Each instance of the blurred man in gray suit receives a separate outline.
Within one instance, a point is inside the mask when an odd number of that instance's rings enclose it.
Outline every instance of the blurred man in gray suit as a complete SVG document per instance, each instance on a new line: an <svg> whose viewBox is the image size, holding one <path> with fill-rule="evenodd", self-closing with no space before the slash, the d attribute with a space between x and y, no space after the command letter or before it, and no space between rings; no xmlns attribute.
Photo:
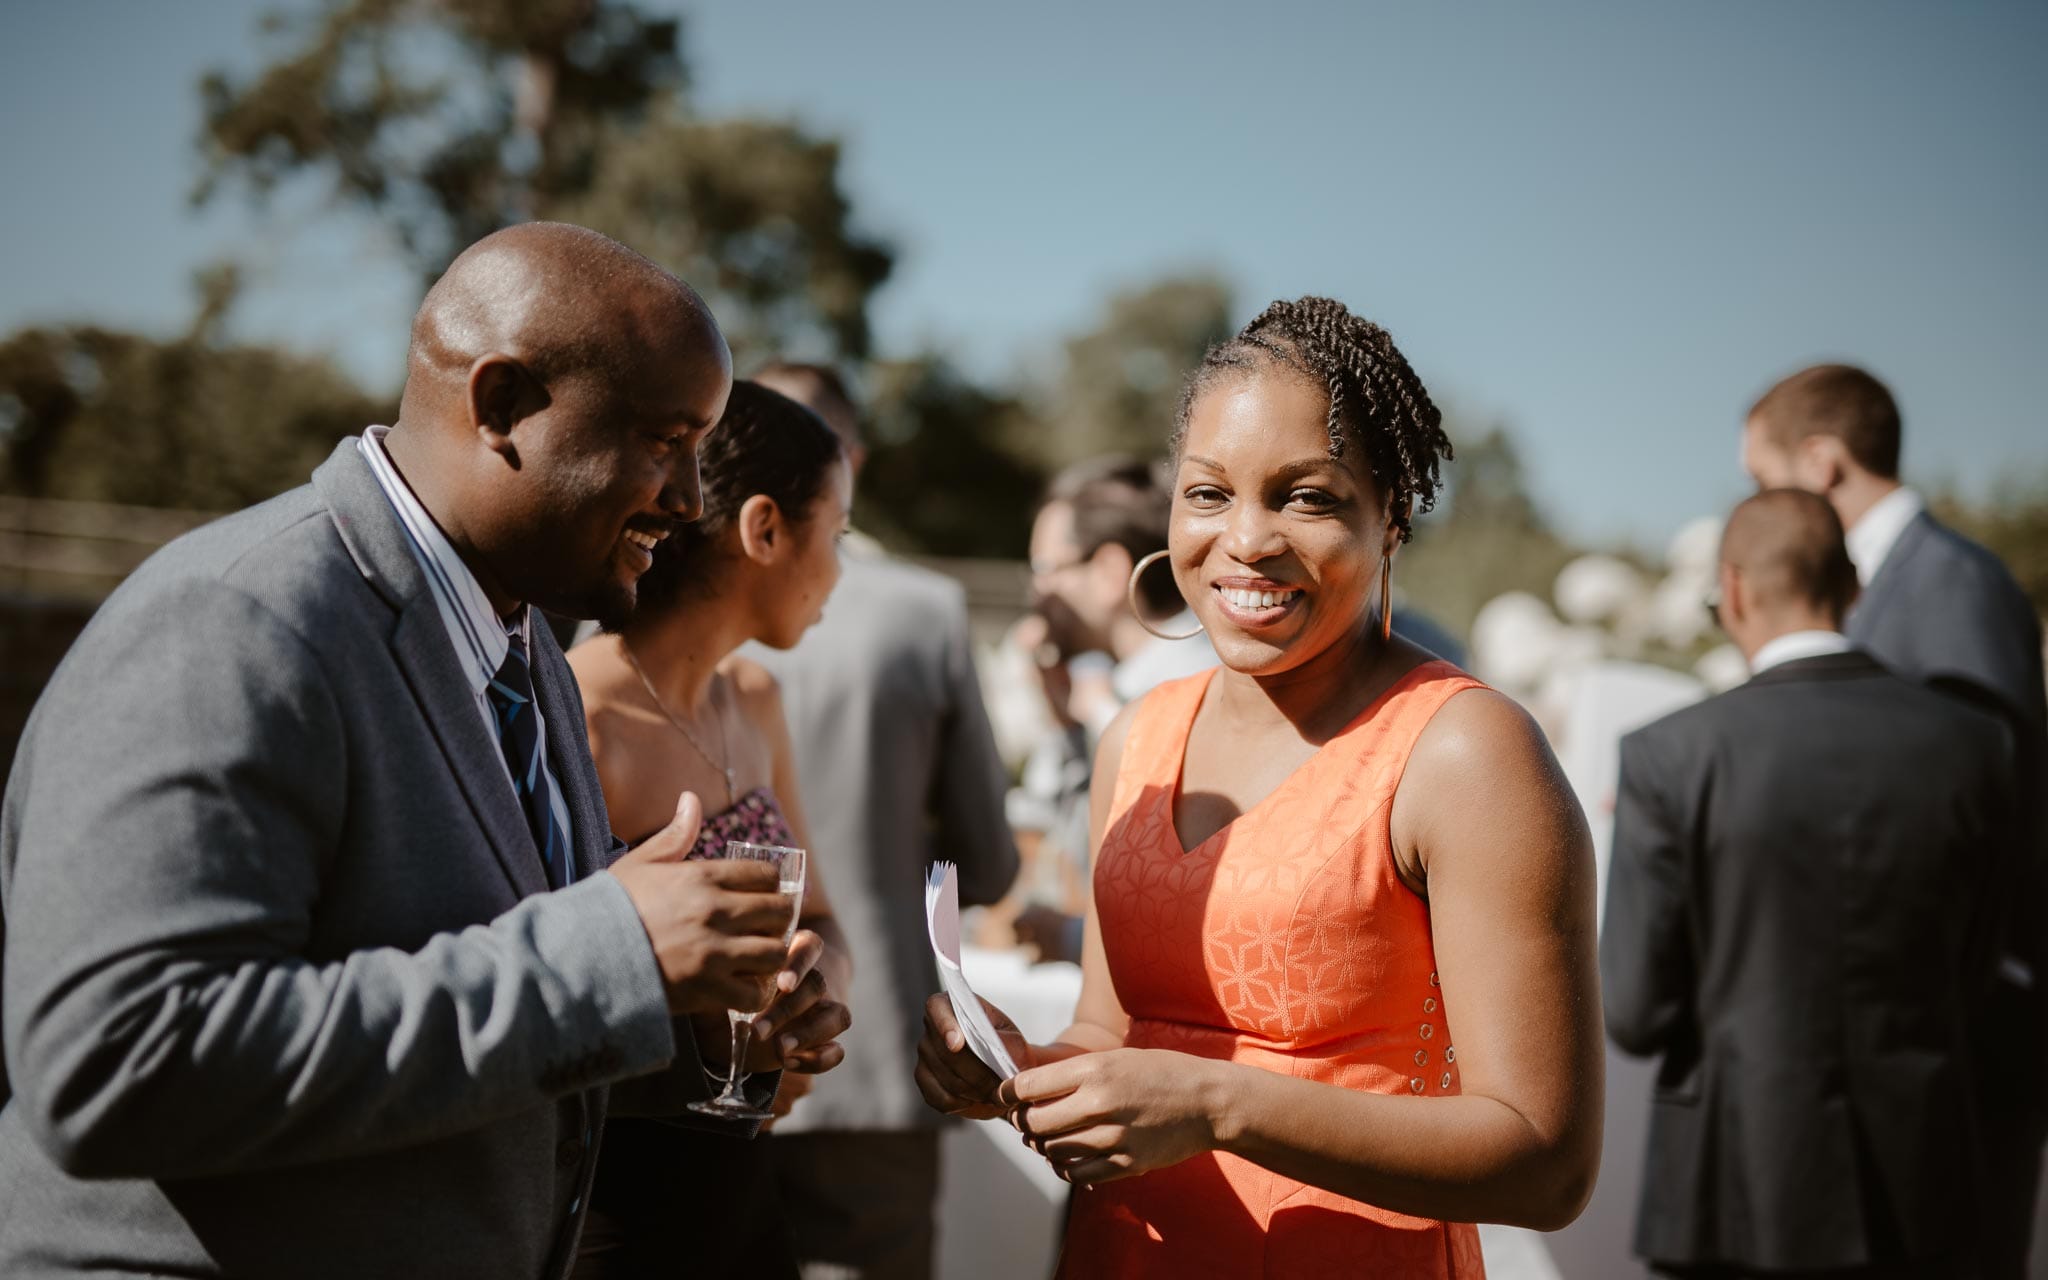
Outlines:
<svg viewBox="0 0 2048 1280"><path fill-rule="evenodd" d="M806 1046L777 1066L830 1067L846 1013L821 990L812 938L782 946L791 905L763 864L685 861L701 810L685 798L670 829L617 862L572 677L535 607L586 617L630 610L652 544L697 512L696 443L718 418L731 386L729 354L714 322L689 287L618 244L580 228L535 223L493 235L461 255L429 293L416 318L399 424L342 441L307 486L178 539L111 596L52 679L26 729L0 814L6 1100L0 1112L0 1275L542 1279L567 1271L613 1082L648 1073L682 1099L707 1093L689 1014L717 1020L776 981L788 995L777 1028Z"/></svg>
<svg viewBox="0 0 2048 1280"><path fill-rule="evenodd" d="M2020 856L2006 893L2011 900L1999 981L1984 1020L1978 1089L1987 1117L1989 1221L1988 1275L2019 1277L2025 1265L2044 1134L2048 1134L2048 856L2048 823L2042 809L2048 765L2048 698L2044 698L2041 624L2027 598L1997 556L1934 519L1918 494L1899 480L1902 419L1885 385L1862 369L1820 364L1775 384L1749 411L1743 442L1743 465L1762 488L1799 487L1826 497L1842 521L1863 592L1843 626L1849 640L1900 674L1952 693L1998 715L2014 734L2014 795L2034 802L2021 816Z"/></svg>
<svg viewBox="0 0 2048 1280"><path fill-rule="evenodd" d="M859 966L849 1000L856 1026L846 1039L848 1068L826 1078L777 1126L772 1140L792 1236L807 1279L929 1277L932 1267L938 1152L938 1129L911 1082L925 999L936 986L922 904L926 865L935 857L957 861L962 905L1000 899L1017 871L1017 854L1004 818L1004 777L972 663L963 592L950 579L887 559L877 547L849 537L843 574L820 623L791 651L748 650L779 679L795 746L798 773L822 865L830 867L836 910ZM836 374L820 366L781 364L760 371L755 380L810 407L841 435L857 473L864 455L855 408Z"/></svg>

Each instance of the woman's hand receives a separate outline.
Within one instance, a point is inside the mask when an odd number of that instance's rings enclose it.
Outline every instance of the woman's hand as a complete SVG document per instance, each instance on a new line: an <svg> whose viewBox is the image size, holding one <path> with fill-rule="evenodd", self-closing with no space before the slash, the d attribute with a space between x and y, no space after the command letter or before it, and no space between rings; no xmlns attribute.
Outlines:
<svg viewBox="0 0 2048 1280"><path fill-rule="evenodd" d="M819 963L826 951L824 939L811 929L799 929L793 937L783 969L776 975L773 1004L755 1020L746 1052L745 1068L756 1073L779 1069L806 1074L822 1073L840 1064L845 1051L836 1038L850 1026L850 1014L845 1004L831 995Z"/></svg>
<svg viewBox="0 0 2048 1280"><path fill-rule="evenodd" d="M949 998L943 993L928 998L925 1014L925 1031L918 1048L918 1065L913 1076L927 1104L944 1113L974 1119L986 1119L1004 1115L1009 1108L998 1094L1003 1081L968 1048L965 1033L960 1029ZM1015 1062L1027 1069L1035 1060L1034 1050L1002 1010L983 999L983 1009Z"/></svg>
<svg viewBox="0 0 2048 1280"><path fill-rule="evenodd" d="M1122 1048L1087 1053L1022 1071L1002 1088L1002 1097L1016 1106L1011 1120L1066 1180L1084 1187L1167 1167L1218 1146L1216 1134L1219 1099L1226 1086L1221 1076L1228 1066L1179 1052Z"/></svg>

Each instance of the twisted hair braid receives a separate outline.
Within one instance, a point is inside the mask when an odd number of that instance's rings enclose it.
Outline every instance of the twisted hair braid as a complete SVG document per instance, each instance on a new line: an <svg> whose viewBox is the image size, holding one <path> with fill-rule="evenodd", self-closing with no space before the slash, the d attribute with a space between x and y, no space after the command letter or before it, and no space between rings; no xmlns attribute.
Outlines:
<svg viewBox="0 0 2048 1280"><path fill-rule="evenodd" d="M1261 366L1281 366L1322 384L1328 399L1327 427L1331 457L1342 457L1353 445L1363 450L1373 476L1387 498L1390 518L1405 542L1412 534L1412 515L1432 509L1439 488L1441 463L1452 458L1452 447L1441 426L1441 415L1422 383L1385 330L1330 298L1310 296L1291 301L1275 301L1232 338L1211 348L1183 390L1171 446L1177 458L1184 445L1190 411L1195 401L1212 386Z"/></svg>

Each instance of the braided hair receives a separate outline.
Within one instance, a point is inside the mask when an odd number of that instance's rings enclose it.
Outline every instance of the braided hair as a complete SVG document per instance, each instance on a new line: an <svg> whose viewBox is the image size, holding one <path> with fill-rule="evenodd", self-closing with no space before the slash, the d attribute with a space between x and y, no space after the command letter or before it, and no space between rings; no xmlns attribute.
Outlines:
<svg viewBox="0 0 2048 1280"><path fill-rule="evenodd" d="M1411 516L1432 509L1439 488L1441 463L1452 458L1452 446L1441 426L1441 415L1424 386L1385 330L1329 298L1312 296L1272 303L1233 337L1210 348L1183 391L1171 444L1176 459L1184 446L1191 406L1212 386L1262 366L1280 366L1321 384L1327 393L1330 457L1342 457L1353 446L1363 449L1374 480L1386 494L1390 517L1404 542L1412 535Z"/></svg>

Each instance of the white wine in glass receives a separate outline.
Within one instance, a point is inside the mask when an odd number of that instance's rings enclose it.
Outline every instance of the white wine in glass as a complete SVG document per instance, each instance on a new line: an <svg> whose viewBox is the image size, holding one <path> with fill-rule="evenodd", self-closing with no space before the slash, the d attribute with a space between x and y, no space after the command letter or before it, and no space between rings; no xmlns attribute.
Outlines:
<svg viewBox="0 0 2048 1280"><path fill-rule="evenodd" d="M690 1111L741 1119L770 1119L773 1112L751 1105L739 1091L748 1074L741 1065L753 1022L773 1001L774 990L772 980L761 1008L750 1010L728 1009L731 1038L730 1064L723 1091L714 1098L687 1104ZM726 843L722 856L729 859L741 858L772 863L778 867L778 891L790 899L790 917L783 930L783 944L786 951L799 924L806 876L807 853L804 849L734 841Z"/></svg>

